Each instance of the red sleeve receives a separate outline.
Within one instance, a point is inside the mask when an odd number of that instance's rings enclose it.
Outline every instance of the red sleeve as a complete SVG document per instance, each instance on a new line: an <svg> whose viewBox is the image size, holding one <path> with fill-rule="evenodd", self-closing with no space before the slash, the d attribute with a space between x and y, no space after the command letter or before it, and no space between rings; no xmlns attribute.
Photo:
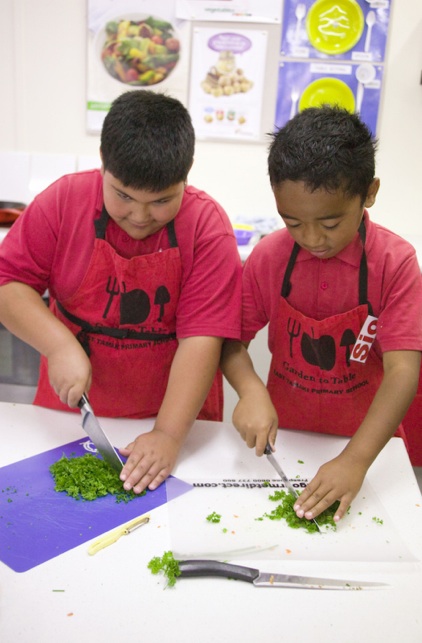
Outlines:
<svg viewBox="0 0 422 643"><path fill-rule="evenodd" d="M203 193L190 188L187 200L187 211L180 212L176 219L177 236L182 258L183 270L182 288L177 313L177 333L178 337L201 336L209 336L240 339L241 311L241 261L230 222L224 210L212 199Z"/></svg>

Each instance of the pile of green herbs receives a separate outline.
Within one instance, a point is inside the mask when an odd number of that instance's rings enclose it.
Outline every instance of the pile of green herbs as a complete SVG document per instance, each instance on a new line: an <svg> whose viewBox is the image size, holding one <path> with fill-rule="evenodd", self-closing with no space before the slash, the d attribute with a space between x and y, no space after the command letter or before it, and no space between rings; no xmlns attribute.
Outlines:
<svg viewBox="0 0 422 643"><path fill-rule="evenodd" d="M312 521L305 518L299 518L296 514L293 508L297 498L292 494L283 490L277 490L274 494L270 495L269 499L274 502L282 501L269 513L265 513L263 517L269 518L271 520L285 520L289 527L297 529L304 529L310 533L318 532L318 526ZM334 516L340 504L337 500L336 502L320 514L317 518L319 525L336 531L336 523L334 520Z"/></svg>
<svg viewBox="0 0 422 643"><path fill-rule="evenodd" d="M124 502L126 503L141 495L145 495L146 491L140 494L125 490L117 472L105 461L91 454L86 454L79 457L68 457L63 455L61 459L51 465L50 470L55 482L55 491L64 492L75 499L91 501L109 495L115 496L117 503Z"/></svg>

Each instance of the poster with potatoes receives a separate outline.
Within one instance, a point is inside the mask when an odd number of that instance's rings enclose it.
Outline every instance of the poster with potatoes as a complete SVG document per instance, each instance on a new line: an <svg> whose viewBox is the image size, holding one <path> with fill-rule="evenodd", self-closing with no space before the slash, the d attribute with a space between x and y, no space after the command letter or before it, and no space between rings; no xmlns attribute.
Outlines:
<svg viewBox="0 0 422 643"><path fill-rule="evenodd" d="M162 0L158 3L153 0L88 0L87 87L87 129L89 133L99 133L105 116L112 101L124 92L133 89L147 89L155 91L166 92L185 103L187 101L189 54L189 25L184 21L176 18L174 0Z"/></svg>
<svg viewBox="0 0 422 643"><path fill-rule="evenodd" d="M260 137L267 43L268 33L264 29L260 30L236 28L231 25L221 26L217 29L204 27L193 28L189 98L188 105L198 139L216 139L258 141Z"/></svg>

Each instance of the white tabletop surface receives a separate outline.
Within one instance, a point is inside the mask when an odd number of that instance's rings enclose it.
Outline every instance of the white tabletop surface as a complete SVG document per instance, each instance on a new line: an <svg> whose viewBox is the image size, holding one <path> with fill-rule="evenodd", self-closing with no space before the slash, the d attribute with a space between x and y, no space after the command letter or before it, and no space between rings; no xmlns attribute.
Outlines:
<svg viewBox="0 0 422 643"><path fill-rule="evenodd" d="M371 467L361 492L374 503L368 510L390 519L407 553L403 560L373 561L364 547L348 560L298 559L269 554L263 559L233 560L238 563L259 567L262 571L295 573L389 583L389 587L380 590L336 591L254 587L248 583L217 578L180 579L174 588L165 588L165 578L150 574L146 564L155 556L160 556L172 547L170 522L175 519L178 498L150 512L151 522L93 556L87 555L89 541L23 573L17 573L0 561L0 641L38 643L86 641L181 642L254 643L261 640L300 643L305 641L355 643L401 641L408 643L422 642L422 498L402 441L394 437ZM266 458L258 458L244 444L231 425L207 422L196 422L181 453L174 475L182 480L205 479L254 480L273 475ZM52 411L27 405L0 403L0 468L83 437L78 415ZM280 430L277 442L277 456L285 467L296 473L298 452L302 460L317 466L340 451L347 439ZM121 446L152 426L152 421L103 419L101 423L114 445ZM351 549L362 540L357 519ZM196 489L183 495L184 506L197 493ZM285 527L289 532L289 545L295 542L297 532ZM308 540L331 537L305 534ZM195 533L188 533L190 543L195 542ZM179 535L183 533L183 525L178 525Z"/></svg>

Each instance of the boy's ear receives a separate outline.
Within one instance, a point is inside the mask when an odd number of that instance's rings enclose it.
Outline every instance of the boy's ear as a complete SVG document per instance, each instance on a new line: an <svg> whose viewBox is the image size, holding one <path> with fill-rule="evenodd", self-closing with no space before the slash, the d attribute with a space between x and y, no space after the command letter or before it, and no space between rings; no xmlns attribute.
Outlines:
<svg viewBox="0 0 422 643"><path fill-rule="evenodd" d="M104 167L102 153L101 147L100 146L99 151L101 162L101 166L100 171L101 169L101 174L104 175Z"/></svg>
<svg viewBox="0 0 422 643"><path fill-rule="evenodd" d="M377 194L380 186L380 179L378 178L374 178L369 187L366 198L364 203L364 207L368 208L370 207L375 203Z"/></svg>

